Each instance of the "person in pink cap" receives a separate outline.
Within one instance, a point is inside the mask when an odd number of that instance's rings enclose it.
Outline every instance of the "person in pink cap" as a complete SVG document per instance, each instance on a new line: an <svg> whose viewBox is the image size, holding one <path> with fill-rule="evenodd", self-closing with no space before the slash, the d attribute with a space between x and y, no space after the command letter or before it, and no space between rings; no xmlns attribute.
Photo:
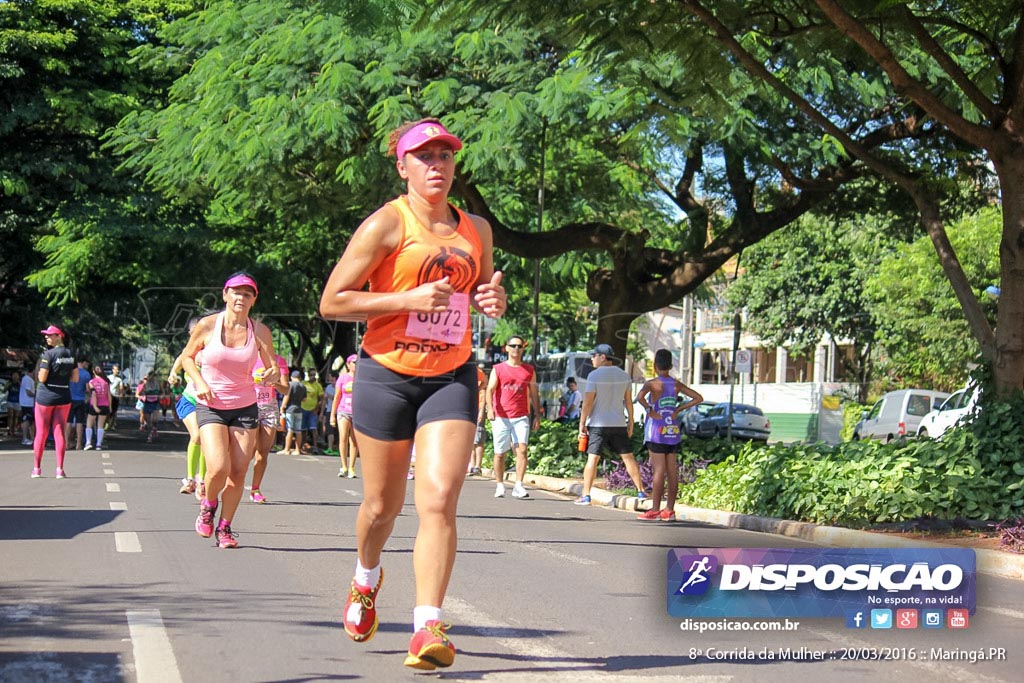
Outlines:
<svg viewBox="0 0 1024 683"><path fill-rule="evenodd" d="M49 348L43 352L38 363L34 413L36 426L34 445L34 465L31 478L41 478L41 460L46 441L52 428L56 454L56 478L65 479L64 463L66 452L65 430L71 405L70 384L79 380L79 371L74 355L64 345L65 333L53 324L41 331Z"/></svg>
<svg viewBox="0 0 1024 683"><path fill-rule="evenodd" d="M279 371L270 330L260 322L250 319L249 313L258 296L257 282L247 273L238 272L229 277L223 287L222 298L226 305L224 311L202 318L192 331L182 356L182 367L192 382L197 400L196 413L207 470L205 485L206 495L195 523L196 533L206 538L216 534L217 545L222 548L235 548L237 543L231 524L243 494L246 475L256 444L259 413L252 370L259 357L265 367L262 377L263 384L274 384L278 381ZM214 529L214 521L218 507L223 502L220 523ZM202 352L202 368L197 367L196 356Z"/></svg>
<svg viewBox="0 0 1024 683"><path fill-rule="evenodd" d="M353 390L353 426L359 443L364 496L356 521L358 559L342 617L346 633L356 642L366 642L377 632L378 620L375 601L383 579L381 554L406 499L408 469L414 444L417 463L414 485L418 527L413 556L416 591L413 631L404 665L424 671L452 665L456 654L442 619L442 605L454 565L457 543L456 512L472 445L478 413L475 364L471 362L470 306L491 317L500 317L507 305L500 272L494 272L492 229L485 219L461 211L447 201L455 176L455 155L463 143L434 118L404 124L391 134L388 153L396 155L396 169L408 188L406 194L382 206L358 227L328 279L320 303L321 316L330 320L367 319Z"/></svg>
<svg viewBox="0 0 1024 683"><path fill-rule="evenodd" d="M352 400L356 366L358 355L353 353L348 356L335 384L335 392L330 411L330 424L332 428L337 427L339 434L339 450L340 462L339 477L356 478L355 461L358 455L358 450L352 425Z"/></svg>

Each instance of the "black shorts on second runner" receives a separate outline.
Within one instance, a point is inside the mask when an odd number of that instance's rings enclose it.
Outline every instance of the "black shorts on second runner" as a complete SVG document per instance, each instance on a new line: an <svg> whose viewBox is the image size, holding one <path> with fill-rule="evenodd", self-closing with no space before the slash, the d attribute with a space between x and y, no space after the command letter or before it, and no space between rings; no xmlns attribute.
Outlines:
<svg viewBox="0 0 1024 683"><path fill-rule="evenodd" d="M588 427L588 454L600 454L603 449L615 454L632 453L632 444L625 427Z"/></svg>
<svg viewBox="0 0 1024 683"><path fill-rule="evenodd" d="M661 454L675 454L679 452L680 448L680 444L666 444L656 443L648 441L649 442L645 442L645 446L650 453Z"/></svg>
<svg viewBox="0 0 1024 683"><path fill-rule="evenodd" d="M404 375L386 368L361 351L356 371L353 393L353 425L358 432L382 441L399 441L413 439L416 429L426 423L445 420L459 420L475 424L478 410L477 376L475 363L467 363L451 372L436 376L425 377Z"/></svg>
<svg viewBox="0 0 1024 683"><path fill-rule="evenodd" d="M256 429L258 422L258 410L255 403L245 407L236 409L215 409L197 402L195 411L197 418L198 426L201 427L207 424L217 424L229 427L239 427L245 429Z"/></svg>

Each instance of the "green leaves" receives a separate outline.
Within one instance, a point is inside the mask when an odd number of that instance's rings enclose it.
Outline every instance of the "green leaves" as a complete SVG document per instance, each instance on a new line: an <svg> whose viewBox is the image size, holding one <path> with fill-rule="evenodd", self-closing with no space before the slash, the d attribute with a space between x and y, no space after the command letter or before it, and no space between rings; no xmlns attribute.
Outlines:
<svg viewBox="0 0 1024 683"><path fill-rule="evenodd" d="M681 487L680 499L686 503L731 511L821 523L860 526L922 518L994 520L1011 518L1024 512L1024 468L1021 464L1019 443L1024 419L1024 396L1019 395L1010 402L987 404L969 428L957 428L938 441L926 440L885 445L875 442L847 442L834 447L820 444L776 445L760 448L747 444L733 446L732 456L702 472L695 483Z"/></svg>

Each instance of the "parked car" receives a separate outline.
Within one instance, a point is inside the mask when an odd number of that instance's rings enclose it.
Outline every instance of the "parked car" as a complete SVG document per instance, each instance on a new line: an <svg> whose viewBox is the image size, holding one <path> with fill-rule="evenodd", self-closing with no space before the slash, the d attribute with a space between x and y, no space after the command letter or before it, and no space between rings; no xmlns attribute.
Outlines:
<svg viewBox="0 0 1024 683"><path fill-rule="evenodd" d="M770 433L770 422L759 407L736 403L732 403L732 415L730 416L730 405L727 401L715 405L710 409L705 417L697 423L696 435L701 438L722 437L727 436L729 420L731 416L732 421L731 434L736 437L767 441Z"/></svg>
<svg viewBox="0 0 1024 683"><path fill-rule="evenodd" d="M950 396L948 392L920 389L905 389L889 392L876 402L869 411L864 411L862 418L854 428L853 440L875 439L888 443L896 439L916 435L923 417L936 408Z"/></svg>
<svg viewBox="0 0 1024 683"><path fill-rule="evenodd" d="M704 401L682 413L681 424L684 434L690 436L695 436L697 433L697 428L699 423L711 410L717 403L710 401Z"/></svg>
<svg viewBox="0 0 1024 683"><path fill-rule="evenodd" d="M973 416L978 408L979 386L967 387L951 394L938 408L931 411L923 417L917 431L919 437L939 438L949 430L966 418Z"/></svg>

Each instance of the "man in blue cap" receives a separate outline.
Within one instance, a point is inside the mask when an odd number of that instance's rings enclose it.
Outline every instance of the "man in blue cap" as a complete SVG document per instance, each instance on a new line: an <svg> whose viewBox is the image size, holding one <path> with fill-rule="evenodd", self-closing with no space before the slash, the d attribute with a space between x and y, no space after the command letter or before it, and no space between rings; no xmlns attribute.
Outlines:
<svg viewBox="0 0 1024 683"><path fill-rule="evenodd" d="M574 504L588 506L591 502L590 492L595 480L602 450L618 453L638 491L638 499L646 498L630 440L634 426L631 377L615 363L619 360L609 344L598 344L591 353L591 361L595 369L587 377L580 418L579 435L588 437L587 453L588 457L584 472L583 494Z"/></svg>

